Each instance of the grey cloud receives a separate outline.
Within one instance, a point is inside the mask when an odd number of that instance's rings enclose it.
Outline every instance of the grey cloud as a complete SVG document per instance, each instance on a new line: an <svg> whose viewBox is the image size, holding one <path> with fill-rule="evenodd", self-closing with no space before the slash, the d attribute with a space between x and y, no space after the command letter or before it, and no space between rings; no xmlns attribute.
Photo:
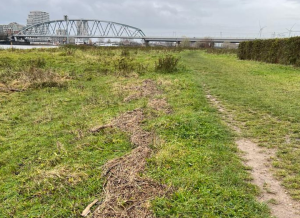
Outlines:
<svg viewBox="0 0 300 218"><path fill-rule="evenodd" d="M49 12L51 19L62 19L64 14L68 14L70 18L86 18L106 20L110 20L131 25L143 29L146 34L153 35L172 35L175 31L177 35L202 36L219 36L221 31L224 36L257 36L260 21L262 25L267 26L264 32L268 37L273 32L281 32L298 22L300 19L299 11L300 7L300 0L193 0L122 0L63 0L50 0L46 1L34 0L12 0L10 1L0 0L1 6L0 23L8 23L14 21L25 24L28 13L32 10L40 10Z"/></svg>

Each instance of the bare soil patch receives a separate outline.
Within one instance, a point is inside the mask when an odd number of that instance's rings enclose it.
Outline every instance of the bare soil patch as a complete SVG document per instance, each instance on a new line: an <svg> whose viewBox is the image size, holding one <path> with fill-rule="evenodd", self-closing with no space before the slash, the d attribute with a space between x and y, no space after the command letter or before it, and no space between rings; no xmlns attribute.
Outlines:
<svg viewBox="0 0 300 218"><path fill-rule="evenodd" d="M271 158L275 156L276 151L272 149L268 149L260 147L255 143L248 139L244 138L239 138L236 142L239 149L243 152L242 156L244 160L244 164L252 168L251 173L253 179L253 184L259 187L261 192L258 198L259 201L268 204L271 210L272 215L278 218L300 218L300 203L294 200L290 197L285 189L281 186L280 182L273 177L272 173ZM242 131L238 126L238 122L234 120L233 115L227 112L227 111L217 99L210 95L207 95L207 99L217 108L222 115L228 126L234 130L239 135Z"/></svg>

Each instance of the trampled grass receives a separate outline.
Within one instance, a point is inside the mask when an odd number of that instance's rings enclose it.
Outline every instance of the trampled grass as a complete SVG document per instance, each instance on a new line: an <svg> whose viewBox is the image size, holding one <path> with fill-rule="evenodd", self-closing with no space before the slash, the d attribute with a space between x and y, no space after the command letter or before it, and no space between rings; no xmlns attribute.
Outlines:
<svg viewBox="0 0 300 218"><path fill-rule="evenodd" d="M181 56L179 51L168 50L134 49L130 50L101 48L97 49L87 48L75 49L70 47L50 50L0 51L0 73L8 70L13 74L34 68L43 71L49 71L66 78L64 86L30 86L20 92L0 92L0 217L78 217L84 208L96 198L101 199L103 195L103 179L101 175L102 167L107 161L128 153L132 148L128 136L117 129L106 129L96 134L89 131L93 126L105 124L122 113L137 108L146 108L147 99L141 98L128 102L123 100L130 94L121 87L140 83L147 78L156 81L162 93L160 97L166 98L172 109L172 114L161 114L150 120L146 120L142 127L156 133L157 141L152 145L153 155L149 160L145 176L149 176L159 182L171 186L175 192L163 198L154 199L151 207L157 217L268 217L269 213L266 206L256 202L255 196L259 191L248 182L250 178L246 168L241 164L232 133L221 121L217 111L208 104L202 83L207 78L195 71L187 70L192 67L210 70L209 60L214 61L220 59L235 61L231 56L206 56L200 51L184 51ZM191 58L189 63L187 59L180 64L193 65L185 67L179 66L175 73L155 72L155 63L159 58L169 54ZM19 78L13 77L6 85L19 88L23 85L16 82ZM198 65L197 59L205 61ZM155 115L158 111L147 111Z"/></svg>
<svg viewBox="0 0 300 218"><path fill-rule="evenodd" d="M200 52L197 53L187 52L183 56L186 63L190 65L198 75L201 82L207 90L218 98L235 117L239 122L245 136L256 139L260 145L277 149L277 157L274 158L273 163L275 170L275 174L287 189L293 198L300 200L300 191L299 193L300 182L299 171L300 163L299 154L300 156L299 143L300 93L299 85L300 79L300 70L291 66L276 65L250 61L238 61L235 55L213 55Z"/></svg>

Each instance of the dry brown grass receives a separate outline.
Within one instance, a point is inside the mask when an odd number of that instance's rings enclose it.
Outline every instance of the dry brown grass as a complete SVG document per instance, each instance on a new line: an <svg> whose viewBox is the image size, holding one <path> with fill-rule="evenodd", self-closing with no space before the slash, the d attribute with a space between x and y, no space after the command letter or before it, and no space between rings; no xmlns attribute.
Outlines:
<svg viewBox="0 0 300 218"><path fill-rule="evenodd" d="M155 95L160 94L160 92L158 89L156 84L153 80L147 79L148 80L144 80L141 85L135 85L127 86L123 87L123 90L126 91L130 92L130 95L124 99L125 102L129 102L143 97L151 97Z"/></svg>
<svg viewBox="0 0 300 218"><path fill-rule="evenodd" d="M172 111L170 107L165 98L160 99L154 98L156 99L151 99L148 103L148 107L154 109L156 111L163 112L167 114L170 114Z"/></svg>
<svg viewBox="0 0 300 218"><path fill-rule="evenodd" d="M37 172L37 174L33 179L36 184L47 183L53 183L53 181L57 181L59 185L75 185L83 181L88 178L88 175L83 171L85 170L78 167L75 171L75 169L68 168L67 166L58 166L51 170L45 170Z"/></svg>
<svg viewBox="0 0 300 218"><path fill-rule="evenodd" d="M25 90L29 88L33 88L56 87L62 87L66 85L66 81L70 79L68 76L62 76L54 72L49 70L45 70L37 68L30 68L25 71L21 72L2 72L0 75L1 76L0 81L0 91L5 92L17 91L21 91Z"/></svg>

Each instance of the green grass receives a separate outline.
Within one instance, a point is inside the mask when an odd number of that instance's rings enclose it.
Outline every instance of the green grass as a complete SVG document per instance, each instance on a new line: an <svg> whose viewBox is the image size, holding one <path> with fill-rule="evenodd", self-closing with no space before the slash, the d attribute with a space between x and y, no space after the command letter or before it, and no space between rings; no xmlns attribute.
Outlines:
<svg viewBox="0 0 300 218"><path fill-rule="evenodd" d="M205 84L206 89L220 100L225 107L232 113L239 122L245 136L258 140L259 145L277 149L277 156L273 161L276 176L281 180L293 198L300 199L300 178L299 174L300 162L299 156L300 154L299 145L300 133L299 135L300 103L300 91L299 87L300 77L300 69L290 66L276 65L250 61L238 61L235 55L213 55L202 52L187 52L182 56L186 63L190 65L198 76L201 84Z"/></svg>
<svg viewBox="0 0 300 218"><path fill-rule="evenodd" d="M148 176L162 183L173 187L174 192L167 197L155 199L152 203L152 208L157 217L269 217L269 212L266 206L256 202L255 197L258 193L257 189L249 183L250 178L246 168L241 163L234 141L234 136L227 127L223 125L216 109L211 107L206 99L203 84L205 76L197 71L191 71L186 68L203 68L203 64L198 64L198 58L208 65L223 56L208 56L198 51L185 51L181 54L176 50L129 49L129 54L121 49L87 49L61 48L52 50L0 51L0 73L7 72L15 73L28 70L33 67L41 70L54 72L58 75L69 77L65 86L53 87L35 86L19 93L0 93L0 217L78 217L84 208L96 198L101 199L103 192L103 178L101 178L101 168L107 161L130 152L132 146L129 141L129 137L117 129L107 129L97 134L93 134L89 131L93 126L105 124L123 112L146 106L147 99L139 99L129 103L122 101L129 93L115 87L141 83L145 79L155 80L172 108L173 114L161 115L144 122L144 129L156 130L157 142L152 146L154 153L150 159L144 176ZM155 63L159 58L169 54L185 58L176 73L154 72ZM236 61L232 56L224 56L224 60ZM14 77L8 83L12 86ZM183 68L182 64L189 65Z"/></svg>
<svg viewBox="0 0 300 218"><path fill-rule="evenodd" d="M224 125L222 125L216 109L212 108L207 101L201 82L197 74L191 72L188 74L184 73L175 75L166 76L159 79L170 81L164 83L163 88L173 109L173 114L165 116L149 122L150 126L155 129L161 140L155 147L156 153L149 161L148 174L157 180L172 185L176 189L175 193L168 198L158 199L154 201L154 211L158 217L268 217L268 211L266 207L257 203L253 196L258 193L256 188L248 183L250 178L237 155L237 149L233 141L234 137Z"/></svg>

